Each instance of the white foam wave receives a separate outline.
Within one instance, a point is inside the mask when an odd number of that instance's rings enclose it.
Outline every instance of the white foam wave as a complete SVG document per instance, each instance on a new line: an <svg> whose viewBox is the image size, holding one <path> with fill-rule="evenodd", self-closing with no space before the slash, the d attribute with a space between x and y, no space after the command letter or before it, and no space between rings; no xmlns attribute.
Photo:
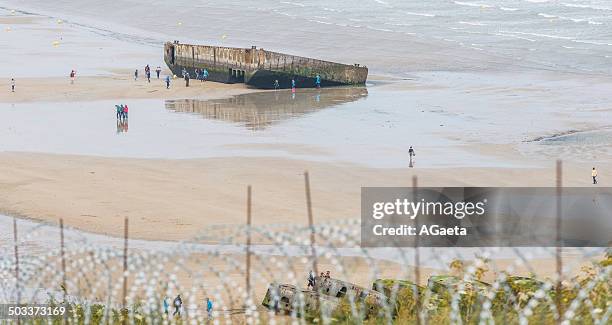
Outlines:
<svg viewBox="0 0 612 325"><path fill-rule="evenodd" d="M500 33L495 33L494 35L505 37L507 37L524 40L531 42L535 42L538 40L528 38L526 37L515 35Z"/></svg>
<svg viewBox="0 0 612 325"><path fill-rule="evenodd" d="M611 46L612 46L612 43L608 43L603 41L599 41L583 40L573 40L574 42L579 43L596 45Z"/></svg>
<svg viewBox="0 0 612 325"><path fill-rule="evenodd" d="M454 3L458 5L474 7L486 8L490 8L493 6L485 4L481 3L469 2L458 1L454 1Z"/></svg>
<svg viewBox="0 0 612 325"><path fill-rule="evenodd" d="M330 8L324 7L323 10L333 12L342 12L345 10Z"/></svg>
<svg viewBox="0 0 612 325"><path fill-rule="evenodd" d="M393 30L381 28L374 27L370 26L366 26L366 28L377 31L388 32L394 32Z"/></svg>
<svg viewBox="0 0 612 325"><path fill-rule="evenodd" d="M437 15L428 13L408 12L403 12L404 14L409 15L417 16L430 17L434 17Z"/></svg>
<svg viewBox="0 0 612 325"><path fill-rule="evenodd" d="M280 3L285 4L296 6L303 7L305 7L305 4L294 2L285 1L281 1Z"/></svg>
<svg viewBox="0 0 612 325"><path fill-rule="evenodd" d="M574 8L588 9L599 10L608 11L612 11L612 7L607 7L594 5L578 4L566 3L562 3L563 6Z"/></svg>
<svg viewBox="0 0 612 325"><path fill-rule="evenodd" d="M398 26L412 26L412 24L402 23L384 23L385 25Z"/></svg>
<svg viewBox="0 0 612 325"><path fill-rule="evenodd" d="M537 15L545 18L558 18L558 16L554 15L547 14L543 13L540 13Z"/></svg>
<svg viewBox="0 0 612 325"><path fill-rule="evenodd" d="M460 21L459 24L462 24L476 26L485 26L487 25L481 22L472 22L464 21Z"/></svg>
<svg viewBox="0 0 612 325"><path fill-rule="evenodd" d="M508 31L502 31L502 33L511 34L527 35L532 36L547 38L555 39L572 40L572 39L573 38L564 36L556 35L545 34L537 33L520 32Z"/></svg>
<svg viewBox="0 0 612 325"><path fill-rule="evenodd" d="M389 3L386 2L381 0L372 0L375 2L382 5L389 6Z"/></svg>
<svg viewBox="0 0 612 325"><path fill-rule="evenodd" d="M332 25L334 23L324 21L316 20L308 20L308 21L317 23L322 24L328 25Z"/></svg>
<svg viewBox="0 0 612 325"><path fill-rule="evenodd" d="M507 11L516 11L520 9L517 8L503 7L499 7L500 10Z"/></svg>
<svg viewBox="0 0 612 325"><path fill-rule="evenodd" d="M540 13L537 15L548 19L557 19L567 21L571 21L575 23L587 23L593 25L600 25L603 23L594 21L587 19L579 18L575 18L555 15L543 13Z"/></svg>

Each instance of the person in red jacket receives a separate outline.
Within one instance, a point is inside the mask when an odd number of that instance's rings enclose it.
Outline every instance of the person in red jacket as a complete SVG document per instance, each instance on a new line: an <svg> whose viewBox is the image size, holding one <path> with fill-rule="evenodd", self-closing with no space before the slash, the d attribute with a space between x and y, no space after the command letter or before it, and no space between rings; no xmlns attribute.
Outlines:
<svg viewBox="0 0 612 325"><path fill-rule="evenodd" d="M123 114L124 112L124 118L127 119L128 117L128 106L126 105L124 105Z"/></svg>

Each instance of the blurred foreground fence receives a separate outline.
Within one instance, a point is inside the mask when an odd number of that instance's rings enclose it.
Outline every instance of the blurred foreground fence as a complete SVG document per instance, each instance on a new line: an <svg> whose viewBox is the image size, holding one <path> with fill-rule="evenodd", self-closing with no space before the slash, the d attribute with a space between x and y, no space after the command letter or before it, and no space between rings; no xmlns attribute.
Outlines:
<svg viewBox="0 0 612 325"><path fill-rule="evenodd" d="M185 242L148 241L129 238L129 224L126 218L124 239L87 233L68 227L60 220L58 226L0 216L0 303L42 303L67 306L66 316L49 319L16 319L12 322L100 324L115 323L145 324L172 323L251 324L286 323L459 324L492 324L563 323L610 324L612 315L612 255L608 248L505 247L453 248L418 247L396 248L361 248L360 243L360 221L355 219L315 224L307 172L305 224L252 226L251 187L247 191L246 222L244 226L210 226L202 230L202 235ZM175 298L180 295L182 304L175 306Z"/></svg>

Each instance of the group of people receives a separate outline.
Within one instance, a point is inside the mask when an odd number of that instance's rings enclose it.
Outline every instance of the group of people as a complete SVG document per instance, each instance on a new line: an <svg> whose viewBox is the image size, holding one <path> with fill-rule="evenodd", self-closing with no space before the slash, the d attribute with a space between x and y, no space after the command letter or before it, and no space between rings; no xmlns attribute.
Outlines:
<svg viewBox="0 0 612 325"><path fill-rule="evenodd" d="M207 69L200 69L196 68L195 71L196 79L201 81L202 82L206 81L209 77L209 73ZM183 68L182 71L182 77L185 81L185 86L189 88L189 84L191 77L190 73L185 69L187 68ZM167 89L169 86L169 79L167 79Z"/></svg>
<svg viewBox="0 0 612 325"><path fill-rule="evenodd" d="M151 75L151 69L149 65L147 64L144 69L145 73L145 77L146 77L148 82L150 83ZM160 77L160 75L162 70L160 66L158 66L155 70L157 78L158 80ZM138 79L139 71L137 68L134 73L134 80L137 81Z"/></svg>
<svg viewBox="0 0 612 325"><path fill-rule="evenodd" d="M307 280L307 288L314 290L315 288L316 281L316 277L314 271L311 270L309 273ZM329 270L324 273L325 272L321 272L319 278L322 279L330 279L331 277L330 272Z"/></svg>
<svg viewBox="0 0 612 325"><path fill-rule="evenodd" d="M319 74L318 73L315 77L315 87L318 89L320 89L321 85L321 78ZM296 81L293 77L291 80L291 88L293 93L295 93L296 89ZM278 79L275 79L273 86L275 90L276 90L280 88L280 84Z"/></svg>
<svg viewBox="0 0 612 325"><path fill-rule="evenodd" d="M119 104L121 105L115 105L116 107L116 116L118 120L127 120L128 118L128 106L123 104Z"/></svg>
<svg viewBox="0 0 612 325"><path fill-rule="evenodd" d="M182 299L180 294L178 294L173 301L173 305L174 309L172 316L181 316L181 314L183 303ZM204 304L207 313L209 318L213 317L212 316L213 308L213 304L211 299L207 297ZM163 309L165 315L169 315L169 311L170 307L169 303L169 299L166 295L163 300Z"/></svg>

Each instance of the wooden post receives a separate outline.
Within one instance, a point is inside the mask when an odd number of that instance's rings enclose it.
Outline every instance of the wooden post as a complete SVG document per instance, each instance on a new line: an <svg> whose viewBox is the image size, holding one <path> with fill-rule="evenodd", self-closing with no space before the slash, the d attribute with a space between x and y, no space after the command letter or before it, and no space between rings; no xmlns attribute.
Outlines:
<svg viewBox="0 0 612 325"><path fill-rule="evenodd" d="M122 304L123 308L127 308L127 285L128 279L127 275L128 265L128 218L126 217L124 221L124 243L123 266L123 281L122 300Z"/></svg>
<svg viewBox="0 0 612 325"><path fill-rule="evenodd" d="M307 208L308 218L309 227L311 232L310 235L310 240L311 250L313 261L313 269L315 276L319 275L318 270L316 249L315 248L315 232L313 216L312 209L312 205L310 188L309 175L308 171L304 171L305 183L305 187Z"/></svg>
<svg viewBox="0 0 612 325"><path fill-rule="evenodd" d="M247 301L250 297L251 291L250 275L251 261L251 252L250 248L251 244L251 236L252 214L251 206L252 204L252 189L250 184L247 188L247 226L246 231L247 229L246 248L246 287Z"/></svg>
<svg viewBox="0 0 612 325"><path fill-rule="evenodd" d="M17 295L16 304L20 304L21 293L20 292L19 266L19 262L18 241L17 220L14 216L13 220L14 240L14 247L15 269L15 279L16 297ZM20 324L20 319L18 315L16 321L18 325Z"/></svg>
<svg viewBox="0 0 612 325"><path fill-rule="evenodd" d="M561 323L563 318L562 281L563 264L562 263L562 161L557 159L556 166L556 220L556 270L557 274L556 293L557 312L559 313L558 323Z"/></svg>
<svg viewBox="0 0 612 325"><path fill-rule="evenodd" d="M310 236L310 241L313 263L313 270L315 274L315 279L318 274L318 270L317 257L315 246L315 232L313 215L312 210L312 206L311 193L310 188L309 175L308 171L304 171L305 183L305 189L308 217L309 227L311 231ZM319 294L320 296L319 290L317 290L316 310L319 310L318 316L318 320L319 324L323 324L323 319L320 310L320 303L321 305ZM316 280L315 285L316 287Z"/></svg>
<svg viewBox="0 0 612 325"><path fill-rule="evenodd" d="M62 285L64 292L64 303L66 299L67 288L66 277L67 279L66 272L65 250L64 233L64 225L63 220L64 219L60 218L60 254L61 258L62 280Z"/></svg>
<svg viewBox="0 0 612 325"><path fill-rule="evenodd" d="M415 285L413 289L413 297L416 302L415 309L416 307L416 324L419 325L421 322L421 308L419 296L420 270L420 262L419 237L418 235L414 237L414 249L415 281ZM413 196L413 202L418 202L418 196L417 192L418 186L418 181L417 176L413 176L412 180ZM420 226L418 215L414 220L417 234L418 234Z"/></svg>

